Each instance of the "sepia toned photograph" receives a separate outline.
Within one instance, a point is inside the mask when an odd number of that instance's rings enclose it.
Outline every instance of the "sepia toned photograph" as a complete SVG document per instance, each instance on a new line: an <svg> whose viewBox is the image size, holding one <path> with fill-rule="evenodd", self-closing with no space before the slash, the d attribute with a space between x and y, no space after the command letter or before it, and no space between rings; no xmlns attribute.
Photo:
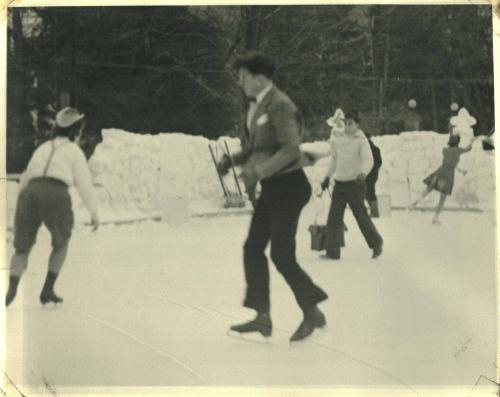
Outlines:
<svg viewBox="0 0 500 397"><path fill-rule="evenodd" d="M251 4L101 5L10 5L5 11L5 139L3 289L2 394L6 396L148 395L385 396L499 396L498 355L497 216L495 156L494 45L496 11L490 3L431 4L345 4L330 2L319 4Z"/></svg>

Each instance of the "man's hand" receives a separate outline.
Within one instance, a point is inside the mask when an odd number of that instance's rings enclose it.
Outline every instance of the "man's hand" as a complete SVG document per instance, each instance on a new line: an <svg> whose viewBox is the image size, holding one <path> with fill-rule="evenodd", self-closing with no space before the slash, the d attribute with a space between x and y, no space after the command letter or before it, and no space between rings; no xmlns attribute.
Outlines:
<svg viewBox="0 0 500 397"><path fill-rule="evenodd" d="M91 223L92 231L96 231L99 227L100 223L99 218L97 214L91 214Z"/></svg>
<svg viewBox="0 0 500 397"><path fill-rule="evenodd" d="M247 192L252 191L254 188L258 181L258 176L254 168L252 167L244 167L240 176L242 179L245 186Z"/></svg>
<svg viewBox="0 0 500 397"><path fill-rule="evenodd" d="M326 178L322 181L321 186L322 191L326 190L329 187L330 183L330 178L328 177L324 177Z"/></svg>
<svg viewBox="0 0 500 397"><path fill-rule="evenodd" d="M227 174L231 166L232 161L231 160L225 153L222 158L217 165L217 169L221 176L222 175L223 176Z"/></svg>

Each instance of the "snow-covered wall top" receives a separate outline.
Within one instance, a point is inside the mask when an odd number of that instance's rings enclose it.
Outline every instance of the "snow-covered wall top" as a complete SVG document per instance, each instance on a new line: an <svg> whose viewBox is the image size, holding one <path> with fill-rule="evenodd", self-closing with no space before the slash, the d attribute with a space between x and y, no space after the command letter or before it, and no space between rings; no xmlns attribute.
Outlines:
<svg viewBox="0 0 500 397"><path fill-rule="evenodd" d="M221 138L216 142L204 138L178 133L151 135L136 134L114 129L103 130L103 141L97 147L89 162L103 218L110 218L114 214L124 214L120 217L144 215L159 212L165 198L183 197L189 199L191 212L201 212L221 209L223 201L221 186L210 156L209 143L213 146L216 157L220 157L224 152L224 139L233 153L240 148L239 140L234 138ZM373 141L381 150L383 161L377 186L377 194L390 194L392 206L405 206L424 189L423 179L441 164L443 147L447 144L448 135L427 131L373 137ZM493 211L495 203L494 153L482 150L481 143L476 141L471 152L462 156L459 168L467 172L465 176L456 171L454 191L446 206L469 206ZM325 157L314 166L305 168L314 189L317 189L325 174L329 159ZM77 219L86 219L87 215L77 195L73 190L72 195ZM231 172L224 180L230 191L238 192ZM13 210L16 186L9 186L9 209ZM320 150L328 151L328 142L316 142L303 145L314 145ZM437 195L430 195L421 205L435 205Z"/></svg>

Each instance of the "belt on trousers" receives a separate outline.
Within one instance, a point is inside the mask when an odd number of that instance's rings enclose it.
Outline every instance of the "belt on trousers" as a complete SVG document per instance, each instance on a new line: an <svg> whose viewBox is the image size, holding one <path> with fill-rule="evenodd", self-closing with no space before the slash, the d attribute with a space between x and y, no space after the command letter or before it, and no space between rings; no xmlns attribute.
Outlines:
<svg viewBox="0 0 500 397"><path fill-rule="evenodd" d="M68 188L68 185L63 181L59 179L50 177L38 177L31 179L30 182L35 181L41 181L54 182L67 188Z"/></svg>

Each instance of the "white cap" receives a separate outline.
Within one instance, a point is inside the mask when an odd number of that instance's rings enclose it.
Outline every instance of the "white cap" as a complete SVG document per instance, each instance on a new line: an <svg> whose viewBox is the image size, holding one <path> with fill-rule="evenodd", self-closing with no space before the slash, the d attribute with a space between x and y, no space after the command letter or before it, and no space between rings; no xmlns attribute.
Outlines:
<svg viewBox="0 0 500 397"><path fill-rule="evenodd" d="M70 107L66 107L59 111L56 116L56 125L62 128L66 128L70 126L83 119L86 115L78 113L78 110Z"/></svg>
<svg viewBox="0 0 500 397"><path fill-rule="evenodd" d="M331 127L333 127L337 125L337 122L344 119L344 113L341 108L337 108L334 114L334 115L327 119L326 123Z"/></svg>

